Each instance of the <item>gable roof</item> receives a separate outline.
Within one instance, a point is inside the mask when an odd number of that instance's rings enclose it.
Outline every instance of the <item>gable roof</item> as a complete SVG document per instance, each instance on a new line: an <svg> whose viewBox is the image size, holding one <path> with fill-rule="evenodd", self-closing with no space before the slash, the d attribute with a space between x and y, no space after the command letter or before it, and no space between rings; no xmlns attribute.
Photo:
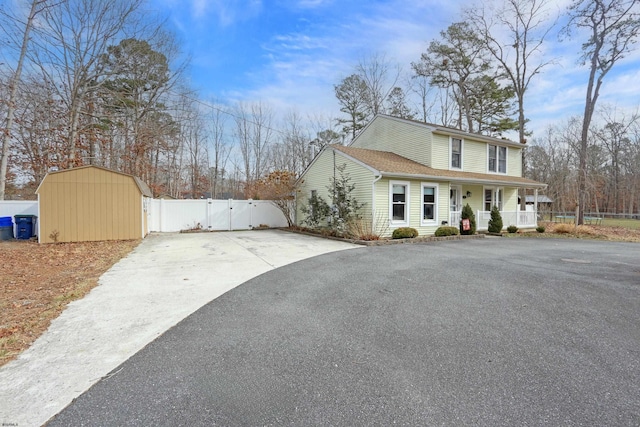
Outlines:
<svg viewBox="0 0 640 427"><path fill-rule="evenodd" d="M487 142L492 144L505 145L517 148L523 148L525 145L505 138L500 138L484 135L466 132L458 129L436 124L422 122L417 120L401 118L384 114L377 114L360 132L348 145L352 145L365 130L370 125L377 120L390 120L395 121L409 125L423 127L428 129L433 133L451 136L458 136L462 138L472 139L478 141Z"/></svg>
<svg viewBox="0 0 640 427"><path fill-rule="evenodd" d="M381 151L337 145L331 145L330 148L355 161L364 165L377 175L396 177L444 180L462 182L471 182L480 184L505 185L533 188L543 188L548 185L530 179L519 177L496 174L487 174L439 169L429 167L391 152Z"/></svg>
<svg viewBox="0 0 640 427"><path fill-rule="evenodd" d="M91 165L87 165L74 168L48 172L43 179L36 190L35 192L37 195L41 187L49 175L64 173L80 170L88 168L93 168L133 178L133 179L141 194L147 197L154 197L150 189L146 183L139 178L133 175L128 174L107 168L99 166Z"/></svg>

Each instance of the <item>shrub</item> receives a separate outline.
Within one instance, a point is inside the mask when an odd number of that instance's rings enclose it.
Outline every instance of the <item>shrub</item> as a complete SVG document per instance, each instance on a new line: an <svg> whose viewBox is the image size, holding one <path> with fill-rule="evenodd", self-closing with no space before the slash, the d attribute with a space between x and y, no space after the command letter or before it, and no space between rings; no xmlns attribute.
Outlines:
<svg viewBox="0 0 640 427"><path fill-rule="evenodd" d="M441 237L448 236L456 235L460 234L458 228L451 226L441 226L435 231L434 235L437 237Z"/></svg>
<svg viewBox="0 0 640 427"><path fill-rule="evenodd" d="M415 228L407 227L402 227L394 230L392 234L392 238L394 239L409 238L414 238L418 236L418 232Z"/></svg>
<svg viewBox="0 0 640 427"><path fill-rule="evenodd" d="M544 233L546 229L545 227L541 225L536 228L536 231L539 233Z"/></svg>
<svg viewBox="0 0 640 427"><path fill-rule="evenodd" d="M475 234L476 230L476 223L475 216L472 209L468 203L463 207L461 214L461 218L459 226L460 234L465 235L471 235ZM463 220L468 218L470 225L470 230L463 230Z"/></svg>
<svg viewBox="0 0 640 427"><path fill-rule="evenodd" d="M507 227L507 231L510 233L516 233L518 231L518 227L514 225L511 225Z"/></svg>
<svg viewBox="0 0 640 427"><path fill-rule="evenodd" d="M571 224L556 224L554 227L553 231L556 233L561 234L572 234L575 230L575 226Z"/></svg>
<svg viewBox="0 0 640 427"><path fill-rule="evenodd" d="M355 218L347 223L347 236L354 239L368 241L378 240L388 231L389 227L388 223L382 214L378 214L373 221L370 216L359 218Z"/></svg>
<svg viewBox="0 0 640 427"><path fill-rule="evenodd" d="M493 233L501 233L503 226L503 222L498 207L494 205L491 210L491 218L488 223L488 232Z"/></svg>

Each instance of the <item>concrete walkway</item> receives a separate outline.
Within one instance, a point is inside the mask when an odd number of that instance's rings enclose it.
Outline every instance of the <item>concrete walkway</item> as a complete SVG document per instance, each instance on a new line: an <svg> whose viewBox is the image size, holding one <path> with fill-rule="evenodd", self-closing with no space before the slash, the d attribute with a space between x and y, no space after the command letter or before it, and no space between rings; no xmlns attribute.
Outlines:
<svg viewBox="0 0 640 427"><path fill-rule="evenodd" d="M55 319L46 333L16 360L0 368L0 421L3 425L34 426L42 425L103 377L174 325L213 299L254 277L284 265L321 254L358 247L350 244L273 230L218 233L166 234L149 236L130 254L101 277L100 284L83 299L71 303L59 318Z"/></svg>

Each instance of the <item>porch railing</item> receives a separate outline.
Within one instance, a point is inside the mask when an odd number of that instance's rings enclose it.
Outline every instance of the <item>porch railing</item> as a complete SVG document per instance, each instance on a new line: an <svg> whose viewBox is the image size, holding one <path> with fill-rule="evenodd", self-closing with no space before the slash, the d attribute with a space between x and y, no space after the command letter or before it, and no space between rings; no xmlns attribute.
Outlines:
<svg viewBox="0 0 640 427"><path fill-rule="evenodd" d="M459 225L460 219L461 211L450 211L449 225L456 227Z"/></svg>
<svg viewBox="0 0 640 427"><path fill-rule="evenodd" d="M533 211L500 211L504 228L514 225L520 228L531 228L537 226L537 212ZM477 230L488 230L488 223L491 218L491 211L482 211L478 210L476 217Z"/></svg>

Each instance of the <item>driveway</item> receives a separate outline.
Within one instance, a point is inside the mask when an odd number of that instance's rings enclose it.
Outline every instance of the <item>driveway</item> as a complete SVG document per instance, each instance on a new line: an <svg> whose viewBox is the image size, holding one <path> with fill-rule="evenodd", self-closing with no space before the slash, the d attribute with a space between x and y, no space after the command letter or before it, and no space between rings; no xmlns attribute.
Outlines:
<svg viewBox="0 0 640 427"><path fill-rule="evenodd" d="M366 248L323 255L265 273L224 294L178 324L112 372L52 420L50 426L85 425L475 425L627 425L640 425L640 245L557 239L494 239Z"/></svg>
<svg viewBox="0 0 640 427"><path fill-rule="evenodd" d="M251 278L293 262L329 252L358 247L350 244L278 231L267 230L241 232L150 235L130 254L101 277L100 284L84 298L70 304L60 317L54 320L47 332L16 360L0 368L0 424L5 425L34 426L41 425L115 368L177 323L210 301Z"/></svg>

